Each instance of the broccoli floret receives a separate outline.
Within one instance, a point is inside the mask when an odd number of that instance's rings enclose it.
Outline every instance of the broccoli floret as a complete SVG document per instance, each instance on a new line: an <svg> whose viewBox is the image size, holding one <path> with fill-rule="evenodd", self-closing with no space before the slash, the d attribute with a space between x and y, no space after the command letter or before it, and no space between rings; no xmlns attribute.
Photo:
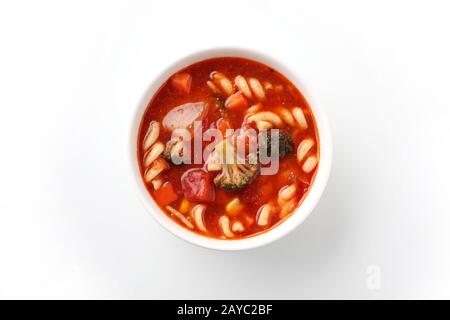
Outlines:
<svg viewBox="0 0 450 320"><path fill-rule="evenodd" d="M215 185L220 187L228 191L232 191L241 189L250 184L259 173L260 171L260 167L258 163L254 164L224 164L222 168L222 172L214 178Z"/></svg>
<svg viewBox="0 0 450 320"><path fill-rule="evenodd" d="M278 154L280 158L282 158L289 154L294 153L294 146L292 138L287 132L277 129L273 129L261 132L260 131L259 144L259 149L263 149L267 150L267 156L271 157L271 153L274 148L276 148L275 142L278 140ZM278 139L272 140L272 134L278 135Z"/></svg>
<svg viewBox="0 0 450 320"><path fill-rule="evenodd" d="M165 149L163 153L163 157L168 161L176 165L180 165L183 164L183 143L184 143L181 137L177 137L170 139L166 144Z"/></svg>
<svg viewBox="0 0 450 320"><path fill-rule="evenodd" d="M241 189L251 183L260 172L260 165L257 159L256 155L251 154L244 158L240 157L237 153L234 146L225 140L216 146L216 150L223 161L222 164L222 170L214 179L215 185L224 189L227 191L232 191Z"/></svg>

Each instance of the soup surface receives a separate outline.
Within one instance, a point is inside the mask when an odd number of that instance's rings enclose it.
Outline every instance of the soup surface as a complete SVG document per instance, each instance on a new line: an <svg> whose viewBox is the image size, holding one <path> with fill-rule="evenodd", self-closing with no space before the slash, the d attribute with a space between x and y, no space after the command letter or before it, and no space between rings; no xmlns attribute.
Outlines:
<svg viewBox="0 0 450 320"><path fill-rule="evenodd" d="M319 140L313 115L307 103L297 88L279 72L261 63L243 58L225 57L200 61L181 70L170 77L159 89L149 103L141 122L138 138L138 156L142 178L149 193L161 209L176 223L187 229L205 236L223 239L239 239L255 235L268 230L289 217L301 203L312 183L319 163Z"/></svg>

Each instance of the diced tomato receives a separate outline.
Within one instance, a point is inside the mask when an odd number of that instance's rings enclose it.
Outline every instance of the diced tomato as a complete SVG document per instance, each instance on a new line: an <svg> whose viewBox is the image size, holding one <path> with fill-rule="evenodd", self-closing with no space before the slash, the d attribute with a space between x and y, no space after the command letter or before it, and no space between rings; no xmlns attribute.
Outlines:
<svg viewBox="0 0 450 320"><path fill-rule="evenodd" d="M156 201L159 205L164 206L171 203L176 200L177 200L178 196L175 192L173 187L171 183L169 182L165 182L159 189L154 191L154 197Z"/></svg>
<svg viewBox="0 0 450 320"><path fill-rule="evenodd" d="M206 203L215 201L215 189L212 178L211 174L201 169L190 169L183 174L181 178L181 183L185 198L193 202L204 202Z"/></svg>
<svg viewBox="0 0 450 320"><path fill-rule="evenodd" d="M248 107L248 103L246 98L243 96L241 92L236 92L236 93L232 95L227 99L225 103L225 107L230 110L240 110L244 109Z"/></svg>
<svg viewBox="0 0 450 320"><path fill-rule="evenodd" d="M183 93L189 94L191 88L192 78L190 74L186 73L178 73L171 78L171 82L174 87L178 90Z"/></svg>
<svg viewBox="0 0 450 320"><path fill-rule="evenodd" d="M217 120L217 128L222 134L225 138L227 128L228 129L232 129L231 125L230 124L226 119L222 118L221 118Z"/></svg>

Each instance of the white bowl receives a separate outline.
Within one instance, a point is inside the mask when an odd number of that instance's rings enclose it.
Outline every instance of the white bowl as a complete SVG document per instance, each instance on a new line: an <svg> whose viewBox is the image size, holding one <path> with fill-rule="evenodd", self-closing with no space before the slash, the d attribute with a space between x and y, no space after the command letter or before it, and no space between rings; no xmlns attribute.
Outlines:
<svg viewBox="0 0 450 320"><path fill-rule="evenodd" d="M131 126L129 145L130 159L132 172L139 195L150 214L165 228L180 238L196 245L217 250L240 250L253 248L268 244L286 235L302 223L310 214L318 202L327 184L332 162L332 140L330 128L325 114L321 109L315 98L309 95L309 92L299 78L296 71L285 66L277 60L260 53L246 49L234 48L218 48L209 50L205 50L191 54L175 62L159 74L155 76L136 108ZM278 225L267 231L249 238L234 240L223 240L206 237L187 230L171 220L156 204L147 190L141 177L138 164L137 153L137 138L141 119L148 104L154 94L160 87L172 74L185 67L202 60L216 57L240 57L247 58L261 62L275 69L288 78L303 94L313 112L318 130L320 145L320 153L317 173L308 193L297 210Z"/></svg>

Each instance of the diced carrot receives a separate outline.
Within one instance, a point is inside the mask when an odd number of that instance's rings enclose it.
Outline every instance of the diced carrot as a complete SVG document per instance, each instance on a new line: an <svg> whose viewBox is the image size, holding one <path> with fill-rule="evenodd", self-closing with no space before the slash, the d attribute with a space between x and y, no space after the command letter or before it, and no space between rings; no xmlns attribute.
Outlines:
<svg viewBox="0 0 450 320"><path fill-rule="evenodd" d="M192 204L185 198L183 198L181 202L179 207L179 211L184 214L188 213L192 206Z"/></svg>
<svg viewBox="0 0 450 320"><path fill-rule="evenodd" d="M171 183L169 182L165 182L161 187L161 188L155 191L154 192L154 197L156 201L160 206L164 206L171 203L176 200L177 200L178 196L175 192Z"/></svg>
<svg viewBox="0 0 450 320"><path fill-rule="evenodd" d="M171 82L174 87L178 90L183 93L189 94L190 92L191 87L192 79L191 75L187 73L178 73L171 78Z"/></svg>
<svg viewBox="0 0 450 320"><path fill-rule="evenodd" d="M243 96L241 92L237 92L229 97L226 101L225 103L225 107L230 110L240 110L244 109L248 107L248 104L247 99Z"/></svg>

